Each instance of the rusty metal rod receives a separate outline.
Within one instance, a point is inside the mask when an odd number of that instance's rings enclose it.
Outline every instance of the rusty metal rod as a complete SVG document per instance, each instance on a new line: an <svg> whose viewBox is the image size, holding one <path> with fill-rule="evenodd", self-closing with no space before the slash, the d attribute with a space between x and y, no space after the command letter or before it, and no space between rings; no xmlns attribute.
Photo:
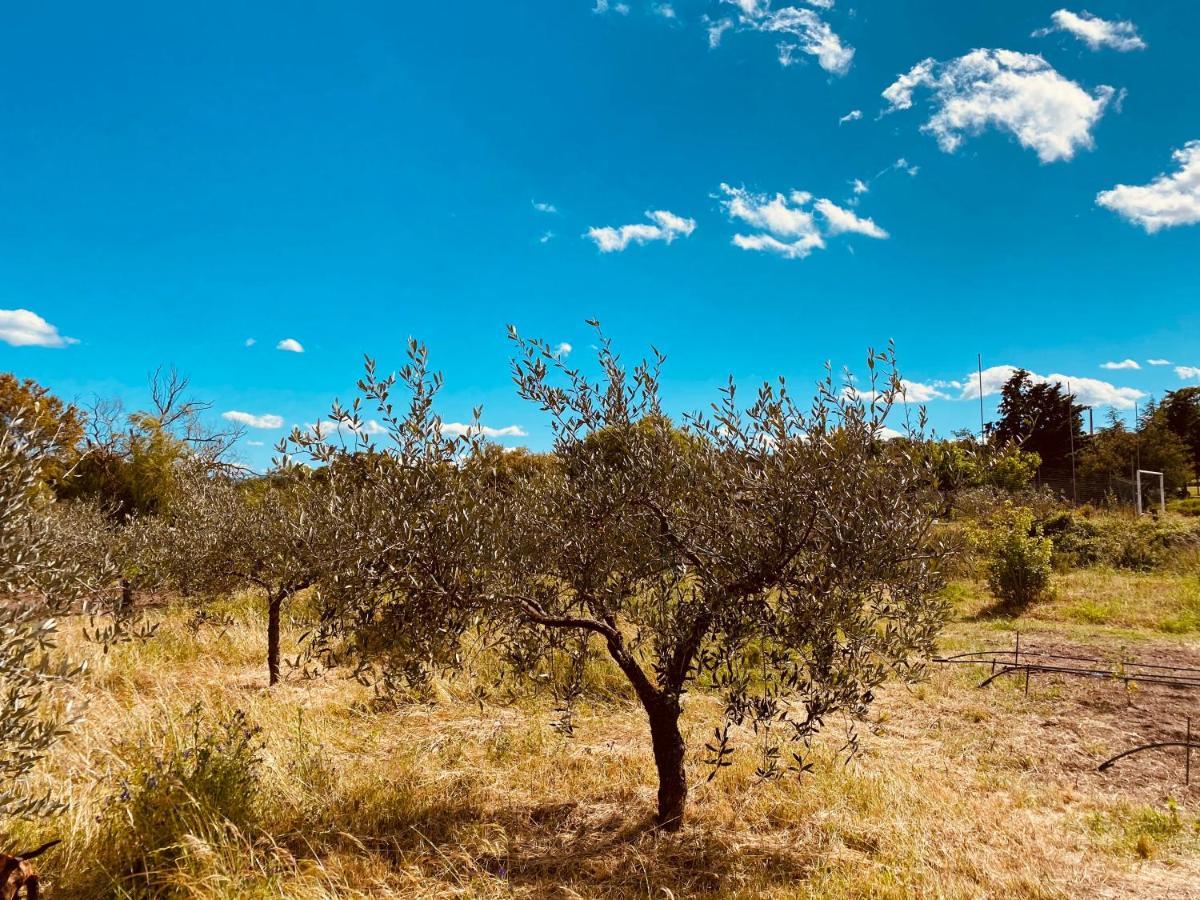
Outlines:
<svg viewBox="0 0 1200 900"><path fill-rule="evenodd" d="M1150 750L1171 747L1186 747L1189 751L1193 748L1200 749L1200 744L1196 744L1189 741L1182 741L1177 740L1154 742L1138 746L1122 752L1100 764L1097 771L1106 771L1118 761L1128 756Z"/></svg>

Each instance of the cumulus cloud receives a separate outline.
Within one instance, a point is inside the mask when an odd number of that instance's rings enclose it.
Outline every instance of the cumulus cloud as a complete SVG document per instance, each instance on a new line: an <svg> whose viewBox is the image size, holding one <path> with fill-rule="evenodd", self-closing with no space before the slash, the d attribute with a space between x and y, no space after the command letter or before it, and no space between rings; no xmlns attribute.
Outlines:
<svg viewBox="0 0 1200 900"><path fill-rule="evenodd" d="M1161 174L1147 185L1119 185L1112 189L1100 192L1096 198L1097 204L1113 211L1152 234L1164 228L1200 223L1200 141L1190 141L1181 149L1173 152L1173 158L1179 166L1178 170L1170 174Z"/></svg>
<svg viewBox="0 0 1200 900"><path fill-rule="evenodd" d="M878 226L870 218L861 218L851 211L842 208L827 199L818 199L814 205L815 210L826 220L826 230L829 235L837 235L847 233L854 233L878 239L885 239L889 236L887 232Z"/></svg>
<svg viewBox="0 0 1200 900"><path fill-rule="evenodd" d="M1077 402L1085 406L1099 407L1108 406L1120 409L1131 409L1139 399L1146 396L1145 392L1133 388L1119 387L1101 380L1060 374L1040 375L1031 372L1029 376L1032 382L1060 384L1065 390L1069 384L1070 391L1077 397ZM985 368L982 373L982 392L985 397L999 393L1003 386L1018 369L1010 364ZM962 389L958 399L967 400L980 399L980 373L969 373L961 379Z"/></svg>
<svg viewBox="0 0 1200 900"><path fill-rule="evenodd" d="M1183 380L1196 379L1200 379L1200 367L1186 366L1178 366L1174 368L1178 377Z"/></svg>
<svg viewBox="0 0 1200 900"><path fill-rule="evenodd" d="M677 18L677 14L673 6L669 3L659 3L654 8L654 13L659 16L664 18L673 20Z"/></svg>
<svg viewBox="0 0 1200 900"><path fill-rule="evenodd" d="M1040 56L1000 49L980 49L944 63L931 58L919 62L882 91L890 112L912 108L914 92L921 87L931 91L933 114L921 129L933 135L944 152L954 152L968 136L978 135L990 126L1013 135L1021 145L1035 151L1043 163L1072 159L1078 150L1093 147L1092 131L1114 96L1114 88L1102 84L1091 93L1059 73Z"/></svg>
<svg viewBox="0 0 1200 900"><path fill-rule="evenodd" d="M756 234L735 234L732 240L735 245L743 249L772 253L792 259L805 258L815 250L826 248L825 237L853 233L880 239L888 237L887 233L870 219L861 217L823 197L814 201L810 193L802 191L771 195L753 193L742 187L734 187L723 183L720 188L723 196L721 203L730 218L759 230ZM822 218L824 229L818 224L817 215Z"/></svg>
<svg viewBox="0 0 1200 900"><path fill-rule="evenodd" d="M62 336L56 327L37 314L27 309L16 309L8 310L0 309L0 340L12 346L31 346L53 348L58 348L79 342L76 339Z"/></svg>
<svg viewBox="0 0 1200 900"><path fill-rule="evenodd" d="M862 112L858 109L854 109L845 115L840 117L838 121L839 125L860 120L862 117Z"/></svg>
<svg viewBox="0 0 1200 900"><path fill-rule="evenodd" d="M281 416L273 414L266 414L258 415L242 411L233 410L222 413L222 419L257 429L276 429L283 426L284 421Z"/></svg>
<svg viewBox="0 0 1200 900"><path fill-rule="evenodd" d="M1139 363L1132 359L1127 359L1120 361L1109 361L1101 364L1101 368L1109 370L1136 370L1140 369Z"/></svg>
<svg viewBox="0 0 1200 900"><path fill-rule="evenodd" d="M869 185L861 179L854 179L852 183L853 192L857 195L869 192Z"/></svg>
<svg viewBox="0 0 1200 900"><path fill-rule="evenodd" d="M533 207L536 211L547 214L556 214L558 211L556 206L552 203L537 201L531 201Z"/></svg>
<svg viewBox="0 0 1200 900"><path fill-rule="evenodd" d="M294 338L285 338L277 343L276 349L282 351L296 353L305 353L304 347Z"/></svg>
<svg viewBox="0 0 1200 900"><path fill-rule="evenodd" d="M1077 13L1064 9L1059 9L1051 15L1053 25L1033 32L1033 37L1042 37L1054 32L1065 32L1073 35L1084 42L1094 51L1107 47L1123 52L1146 49L1146 44L1139 35L1133 22L1126 20L1105 20L1086 11Z"/></svg>
<svg viewBox="0 0 1200 900"><path fill-rule="evenodd" d="M1170 366L1172 362L1166 359L1158 358L1148 359L1146 364L1153 366Z"/></svg>
<svg viewBox="0 0 1200 900"><path fill-rule="evenodd" d="M567 342L561 342L553 349L554 356L560 359L565 359L573 350L573 345Z"/></svg>
<svg viewBox="0 0 1200 900"><path fill-rule="evenodd" d="M610 0L595 0L595 4L592 10L593 13L602 14L612 11L620 15L628 15L630 8L626 3L620 2L610 5Z"/></svg>
<svg viewBox="0 0 1200 900"><path fill-rule="evenodd" d="M746 30L782 35L786 40L778 46L781 64L788 65L792 62L792 53L796 51L815 57L819 66L830 73L843 75L850 69L855 50L845 43L819 15L811 9L790 6L772 10L769 0L723 0L739 10L737 25ZM725 27L714 36L712 26L709 30L710 46L716 46ZM833 5L818 1L812 5L827 9Z"/></svg>
<svg viewBox="0 0 1200 900"><path fill-rule="evenodd" d="M669 244L680 236L689 237L697 227L694 219L681 217L668 211L658 210L644 213L654 224L633 224L616 227L594 227L589 229L585 236L594 241L601 252L606 253L623 251L633 244L643 245L653 241L662 241Z"/></svg>
<svg viewBox="0 0 1200 900"><path fill-rule="evenodd" d="M512 425L499 428L483 425L453 422L442 423L442 432L449 435L460 436L470 434L480 434L488 438L509 437L524 437L528 435L520 425Z"/></svg>

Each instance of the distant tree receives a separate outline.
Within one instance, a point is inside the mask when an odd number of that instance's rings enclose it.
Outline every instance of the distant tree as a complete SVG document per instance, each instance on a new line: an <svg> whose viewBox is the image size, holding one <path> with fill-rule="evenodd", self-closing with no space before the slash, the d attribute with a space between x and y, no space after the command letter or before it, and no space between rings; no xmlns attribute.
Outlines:
<svg viewBox="0 0 1200 900"><path fill-rule="evenodd" d="M56 486L79 461L83 436L83 424L81 415L75 407L65 404L47 389L31 379L19 379L11 373L0 373L0 427L38 435L45 445L37 447L40 459L39 474L41 481L51 486Z"/></svg>
<svg viewBox="0 0 1200 900"><path fill-rule="evenodd" d="M1194 477L1200 477L1200 387L1188 387L1173 391L1168 391L1157 408L1157 415L1161 420L1163 425L1178 437L1187 450L1192 471Z"/></svg>
<svg viewBox="0 0 1200 900"><path fill-rule="evenodd" d="M1070 465L1073 438L1078 451L1083 442L1082 413L1085 407L1075 404L1075 395L1068 395L1059 383L1035 382L1028 371L1019 368L1002 387L999 409L1000 419L992 426L991 439L1000 446L1015 443L1022 451L1038 454L1045 468L1059 468Z"/></svg>
<svg viewBox="0 0 1200 900"><path fill-rule="evenodd" d="M93 499L117 521L160 514L170 503L183 464L220 472L238 471L228 457L243 428L213 429L204 424L203 414L212 406L187 397L189 381L174 370L158 370L150 376L151 409L127 414L119 401L97 401L88 413L84 442L88 451L77 467L73 478L65 482L59 494L66 499Z"/></svg>
<svg viewBox="0 0 1200 900"><path fill-rule="evenodd" d="M1078 472L1080 479L1094 483L1126 483L1135 477L1135 469L1141 468L1164 473L1164 490L1172 492L1182 489L1193 476L1187 448L1175 433L1167 427L1163 417L1152 404L1148 413L1140 418L1137 431L1130 431L1119 418L1113 417L1105 428L1095 434L1084 446L1078 457Z"/></svg>

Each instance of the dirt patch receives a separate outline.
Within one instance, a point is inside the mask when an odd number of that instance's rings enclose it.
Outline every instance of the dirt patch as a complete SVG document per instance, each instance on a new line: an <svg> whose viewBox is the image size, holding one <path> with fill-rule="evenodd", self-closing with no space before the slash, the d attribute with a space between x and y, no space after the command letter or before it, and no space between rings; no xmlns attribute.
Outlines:
<svg viewBox="0 0 1200 900"><path fill-rule="evenodd" d="M1192 772L1189 785L1184 747L1151 749L1122 759L1105 772L1098 771L1099 763L1142 744L1185 740L1188 715L1193 717L1193 742L1200 745L1200 687L1178 687L1135 680L1127 684L1118 678L1092 678L1036 671L1030 675L1027 698L1023 674L1018 672L997 678L990 686L979 688L973 707L982 707L983 716L1026 713L1024 723L1015 725L1021 752L1036 761L1040 773L1088 790L1111 790L1144 801L1159 801L1168 798L1200 800L1200 750L1191 751ZM1026 660L1041 659L1033 654L1092 658L1098 662L1049 661L1069 666L1109 669L1132 674L1135 663L1196 669L1192 676L1200 676L1200 652L1177 644L1138 643L1135 653L1117 645L1071 643L1054 634L1021 634L1021 651ZM983 682L995 669L984 665L960 667L959 675ZM975 708L967 712L962 728L971 728L981 712Z"/></svg>

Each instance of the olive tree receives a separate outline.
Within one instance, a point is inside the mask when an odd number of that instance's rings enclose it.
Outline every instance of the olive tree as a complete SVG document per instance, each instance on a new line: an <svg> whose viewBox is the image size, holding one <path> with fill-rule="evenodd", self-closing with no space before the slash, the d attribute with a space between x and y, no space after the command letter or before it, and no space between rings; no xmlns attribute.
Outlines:
<svg viewBox="0 0 1200 900"><path fill-rule="evenodd" d="M222 474L196 470L186 480L168 517L171 535L166 541L175 548L170 555L170 579L185 592L208 596L249 588L263 590L267 615L267 664L269 685L276 685L281 675L280 631L283 608L293 596L314 584L336 549L330 540L324 482L301 467L293 466L272 472L262 478L238 482Z"/></svg>
<svg viewBox="0 0 1200 900"><path fill-rule="evenodd" d="M883 429L902 388L891 354L870 355L871 391L844 389L827 376L808 407L798 406L783 381L762 386L750 404L740 406L732 381L708 413L686 417L678 427L662 412L658 389L661 355L627 372L603 335L599 339L599 380L565 364L544 342L523 339L511 330L518 352L513 368L519 393L549 415L557 464L523 481L491 532L497 542L489 569L495 608L512 612L529 628L570 631L601 639L647 714L658 779L658 825L678 829L686 803L685 743L679 726L684 693L700 678L724 693L728 720L708 745L713 770L729 763L732 725L754 722L759 732L808 743L831 715L862 716L879 685L891 675L915 677L945 617L937 564L943 550L932 530L937 500L928 463L902 441L889 446ZM786 772L776 743L769 743L759 772L765 778ZM804 770L804 756L794 752L790 768Z"/></svg>
<svg viewBox="0 0 1200 900"><path fill-rule="evenodd" d="M395 373L382 377L369 357L357 397L348 407L336 402L327 418L315 427L295 430L280 448L285 466L302 457L319 466L312 476L323 492L322 567L317 581L320 621L311 648L331 662L351 661L361 674L373 668L387 685L422 685L434 667L457 664L461 634L477 622L482 575L480 498L473 493L464 463L481 441L478 428L450 434L433 408L443 378L429 369L427 348L410 340L407 364Z"/></svg>
<svg viewBox="0 0 1200 900"><path fill-rule="evenodd" d="M37 817L51 814L61 807L52 797L31 792L29 778L38 762L64 732L72 717L53 702L53 690L79 673L79 668L51 655L57 628L53 613L74 597L79 585L78 573L56 555L43 503L48 502L39 488L45 455L56 446L55 437L32 426L18 415L11 418L0 430L0 687L6 710L0 718L0 819Z"/></svg>

